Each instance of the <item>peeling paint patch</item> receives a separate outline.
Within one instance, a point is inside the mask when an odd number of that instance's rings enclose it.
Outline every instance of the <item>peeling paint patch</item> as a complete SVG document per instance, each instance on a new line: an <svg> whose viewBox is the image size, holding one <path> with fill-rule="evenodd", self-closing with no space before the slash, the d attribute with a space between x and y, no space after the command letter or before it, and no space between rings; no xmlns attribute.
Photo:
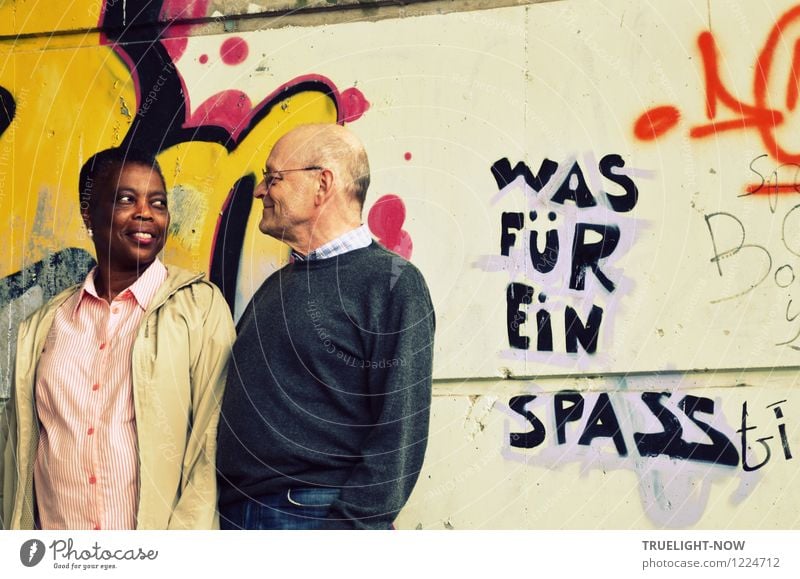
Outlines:
<svg viewBox="0 0 800 579"><path fill-rule="evenodd" d="M19 323L52 297L64 289L82 280L94 264L93 258L84 249L68 248L49 255L44 259L29 266L18 272L0 280L0 322L7 340L0 340L0 399L7 397L9 392L11 369L15 360L16 346L16 335Z"/></svg>
<svg viewBox="0 0 800 579"><path fill-rule="evenodd" d="M0 308L0 322L3 328L3 333L8 339L8 346L2 354L0 361L0 399L6 398L10 395L11 383L11 370L15 361L16 339L18 327L21 322L44 303L44 292L40 286L34 286L18 298Z"/></svg>
<svg viewBox="0 0 800 579"><path fill-rule="evenodd" d="M128 107L123 97L120 97L120 113L129 119L131 118L131 115Z"/></svg>
<svg viewBox="0 0 800 579"><path fill-rule="evenodd" d="M199 247L203 223L208 210L207 198L199 192L188 187L178 185L173 188L170 201L171 219L169 234L185 247L191 250Z"/></svg>
<svg viewBox="0 0 800 579"><path fill-rule="evenodd" d="M474 440L477 435L485 429L487 420L498 398L497 396L469 396L470 407L465 420L464 427L470 440Z"/></svg>

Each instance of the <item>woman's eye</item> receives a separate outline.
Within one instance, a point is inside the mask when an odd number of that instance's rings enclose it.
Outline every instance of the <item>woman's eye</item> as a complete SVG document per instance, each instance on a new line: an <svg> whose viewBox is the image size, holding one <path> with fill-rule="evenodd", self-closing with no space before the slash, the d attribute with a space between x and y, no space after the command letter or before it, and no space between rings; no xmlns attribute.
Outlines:
<svg viewBox="0 0 800 579"><path fill-rule="evenodd" d="M120 197L119 195L117 202L125 204L133 202L133 197L130 195L121 195Z"/></svg>
<svg viewBox="0 0 800 579"><path fill-rule="evenodd" d="M160 208L166 208L167 206L167 202L168 201L159 199L160 200L154 200L153 203L154 206Z"/></svg>

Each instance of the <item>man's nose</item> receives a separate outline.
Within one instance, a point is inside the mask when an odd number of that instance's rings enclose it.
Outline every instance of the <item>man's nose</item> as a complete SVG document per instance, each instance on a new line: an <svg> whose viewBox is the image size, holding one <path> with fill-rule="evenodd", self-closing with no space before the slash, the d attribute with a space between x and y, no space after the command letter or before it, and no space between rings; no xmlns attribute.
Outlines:
<svg viewBox="0 0 800 579"><path fill-rule="evenodd" d="M268 193L266 183L266 179L262 179L257 185L254 190L253 194L256 199L264 198Z"/></svg>

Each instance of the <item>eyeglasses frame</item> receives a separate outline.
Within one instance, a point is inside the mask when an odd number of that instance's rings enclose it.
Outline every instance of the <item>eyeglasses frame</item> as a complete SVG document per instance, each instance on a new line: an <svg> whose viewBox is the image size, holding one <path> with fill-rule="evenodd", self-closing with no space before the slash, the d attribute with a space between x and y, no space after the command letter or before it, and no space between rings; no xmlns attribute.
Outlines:
<svg viewBox="0 0 800 579"><path fill-rule="evenodd" d="M265 183L267 191L273 186L275 182L283 180L283 173L292 172L298 172L316 170L324 170L324 167L318 166L309 166L307 167L281 170L269 171L265 168L262 169L262 173Z"/></svg>

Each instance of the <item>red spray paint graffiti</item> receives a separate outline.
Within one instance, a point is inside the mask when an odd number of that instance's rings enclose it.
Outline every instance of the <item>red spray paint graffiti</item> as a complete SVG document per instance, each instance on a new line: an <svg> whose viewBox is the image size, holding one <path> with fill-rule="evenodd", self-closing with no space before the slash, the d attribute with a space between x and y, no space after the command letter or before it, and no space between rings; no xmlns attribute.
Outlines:
<svg viewBox="0 0 800 579"><path fill-rule="evenodd" d="M390 250L400 255L406 259L410 259L413 249L413 245L410 235L402 227L405 221L406 211L403 201L397 195L387 194L378 199L369 212L368 223L370 230L377 236L380 243Z"/></svg>
<svg viewBox="0 0 800 579"><path fill-rule="evenodd" d="M220 50L220 55L223 62L228 65L232 66L240 64L248 57L249 49L247 42L241 38L237 37L225 39Z"/></svg>
<svg viewBox="0 0 800 579"><path fill-rule="evenodd" d="M776 132L787 121L787 115L797 107L799 91L800 39L795 41L787 79L781 79L774 69L777 49L787 44L784 33L792 25L800 22L800 6L796 6L785 13L777 20L755 62L752 85L753 95L752 103L743 102L732 95L721 78L719 68L719 51L714 35L709 31L702 32L698 37L697 42L702 61L704 74L707 123L691 126L689 136L694 139L701 139L724 132L752 130L757 131L769 155L780 163L800 163L800 150L794 151L779 141ZM641 114L634 123L633 132L636 138L643 141L652 141L661 137L677 125L681 117L680 111L674 106L666 104L650 109ZM797 187L777 184L763 191L761 185L747 187L748 193L796 192ZM780 85L785 82L785 101L779 104L770 102L769 89ZM725 110L730 116L722 119L721 110Z"/></svg>
<svg viewBox="0 0 800 579"><path fill-rule="evenodd" d="M161 10L160 18L166 21L188 20L202 18L207 16L209 0L164 0ZM189 24L169 24L165 30L161 41L169 54L173 62L177 62L181 57L187 47L188 41L187 36L193 25Z"/></svg>

